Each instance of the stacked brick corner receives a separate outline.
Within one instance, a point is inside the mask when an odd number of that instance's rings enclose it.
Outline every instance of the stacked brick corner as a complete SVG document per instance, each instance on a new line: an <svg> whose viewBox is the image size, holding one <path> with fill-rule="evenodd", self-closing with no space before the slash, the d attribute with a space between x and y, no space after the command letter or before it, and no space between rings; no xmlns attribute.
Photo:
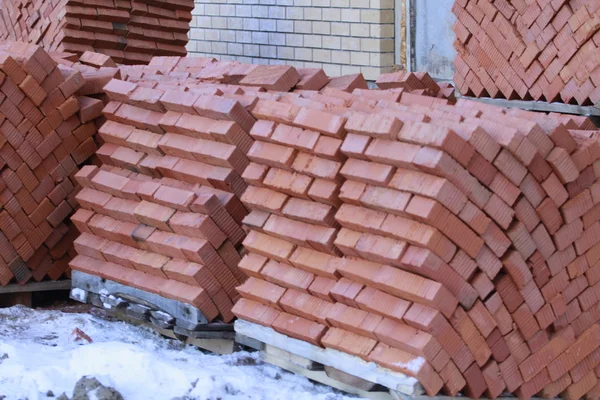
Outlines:
<svg viewBox="0 0 600 400"><path fill-rule="evenodd" d="M454 3L453 11L457 18L453 26L456 37L454 45L458 53L454 62L456 69L454 81L462 94L470 96L545 101L584 105L594 105L600 101L600 64L595 56L600 46L600 3L594 0L578 1L523 1L459 0Z"/></svg>
<svg viewBox="0 0 600 400"><path fill-rule="evenodd" d="M24 284L31 280L57 279L69 274L68 262L74 256L73 241L78 232L67 219L77 207L75 196L79 188L73 177L78 172L78 166L86 162L97 150L94 134L102 108L101 100L82 95L81 90L86 83L79 71L60 64L38 46L15 42L5 42L0 47L0 191L2 209L0 213L0 285L4 286L13 282Z"/></svg>
<svg viewBox="0 0 600 400"><path fill-rule="evenodd" d="M148 63L153 56L185 56L188 37L194 4L193 0L171 0L167 2L152 2L140 0L123 0L99 2L92 2L81 0L62 0L58 1L42 0L10 0L0 10L0 40L18 40L40 45L49 51L71 52L80 55L87 51L93 51L110 56L118 63L133 64Z"/></svg>
<svg viewBox="0 0 600 400"><path fill-rule="evenodd" d="M242 199L251 212L243 222L250 232L244 242L247 252L239 266L250 278L238 288L241 298L232 310L239 318L273 328L277 332L317 345L342 351L418 379L429 395L443 394L495 398L507 390L524 399L537 395L576 398L598 391L599 284L595 276L598 248L596 198L597 131L587 118L509 110L460 99L454 105L446 99L422 95L441 90L425 79L421 95L406 88L415 77L399 74L407 79L380 91L356 89L350 93L325 87L318 93L302 92L303 99L260 99L251 110L257 121L250 133L256 141L248 154L251 162L242 176L251 184ZM394 78L386 75L379 80L382 87Z"/></svg>

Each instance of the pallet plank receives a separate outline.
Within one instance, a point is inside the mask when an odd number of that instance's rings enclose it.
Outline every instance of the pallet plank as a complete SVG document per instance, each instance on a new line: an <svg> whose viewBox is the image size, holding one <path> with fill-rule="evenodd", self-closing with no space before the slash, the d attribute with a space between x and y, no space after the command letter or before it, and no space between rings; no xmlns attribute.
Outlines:
<svg viewBox="0 0 600 400"><path fill-rule="evenodd" d="M305 377L312 380L350 394L356 395L366 399L379 400L394 400L398 397L394 397L388 392L369 392L343 383L329 377L325 371L314 371L303 368L291 362L268 353L261 352L261 359L265 362L281 368L288 371Z"/></svg>
<svg viewBox="0 0 600 400"><path fill-rule="evenodd" d="M291 353L273 346L269 345L265 345L264 353L274 356L291 363L297 366L308 370L315 371L323 371L324 367L322 364L318 363L301 356L297 355Z"/></svg>
<svg viewBox="0 0 600 400"><path fill-rule="evenodd" d="M332 367L326 366L325 365L324 370L328 377L337 381L361 390L368 392L372 392L377 386L377 384L370 382L358 377L351 375Z"/></svg>
<svg viewBox="0 0 600 400"><path fill-rule="evenodd" d="M266 345L262 342L256 339L249 337L238 332L236 332L236 343L237 343L242 346L245 347L255 350L260 351L264 350L265 346Z"/></svg>
<svg viewBox="0 0 600 400"><path fill-rule="evenodd" d="M195 307L172 299L168 299L159 295L141 290L112 281L104 279L98 276L91 275L83 272L74 270L72 273L72 287L82 289L97 294L113 295L127 299L141 304L150 306L166 312L176 318L194 324L205 324L208 322L204 315Z"/></svg>
<svg viewBox="0 0 600 400"><path fill-rule="evenodd" d="M515 108L532 111L551 112L580 115L596 116L600 116L600 108L595 106L583 106L560 103L550 103L538 101L511 100L487 98L477 98L465 96L461 96L463 98L501 107L511 108Z"/></svg>
<svg viewBox="0 0 600 400"><path fill-rule="evenodd" d="M76 287L71 290L71 298L80 302L94 304L103 309L112 317L135 326L143 326L153 330L163 336L176 340L180 340L186 344L217 354L225 355L233 353L236 350L235 335L232 328L229 324L217 324L209 330L203 331L188 331L175 326L171 328L165 328L162 323L164 319L177 322L162 312L154 310L150 310L144 315L148 318L139 318L141 312L131 312L136 308L147 308L146 306L135 304L130 304L125 308L116 308L100 299L100 295ZM158 316L163 319L155 319L152 315ZM101 296L106 298L105 293ZM117 302L121 298L116 298Z"/></svg>
<svg viewBox="0 0 600 400"><path fill-rule="evenodd" d="M382 368L373 363L368 363L357 357L334 350L320 348L311 344L278 333L272 329L237 319L235 323L235 332L257 340L267 344L325 365L333 367L351 375L356 376L408 395L418 395L424 393L423 389L416 379L397 372Z"/></svg>
<svg viewBox="0 0 600 400"><path fill-rule="evenodd" d="M37 292L46 291L63 290L67 290L71 289L71 280L63 280L60 281L32 282L24 285L14 284L10 284L6 286L0 288L0 294L18 293Z"/></svg>

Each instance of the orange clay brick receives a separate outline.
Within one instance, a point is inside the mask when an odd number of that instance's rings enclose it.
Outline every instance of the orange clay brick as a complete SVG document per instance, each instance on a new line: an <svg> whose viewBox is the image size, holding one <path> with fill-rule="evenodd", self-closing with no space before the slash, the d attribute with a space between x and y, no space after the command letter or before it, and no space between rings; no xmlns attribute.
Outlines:
<svg viewBox="0 0 600 400"><path fill-rule="evenodd" d="M596 374L592 370L581 379L567 387L564 393L566 399L571 400L579 399L591 390L597 385L598 380Z"/></svg>
<svg viewBox="0 0 600 400"><path fill-rule="evenodd" d="M506 385L498 365L495 361L490 361L486 366L482 368L482 373L485 381L487 385L487 390L486 392L489 398L496 398L503 392L506 387Z"/></svg>
<svg viewBox="0 0 600 400"><path fill-rule="evenodd" d="M377 363L385 367L417 378L424 387L428 395L433 395L439 392L443 385L443 381L433 369L430 364L426 362L423 358L415 356L398 349L379 343L369 356L369 360Z"/></svg>
<svg viewBox="0 0 600 400"><path fill-rule="evenodd" d="M321 341L322 345L327 348L332 348L347 353L352 354L367 360L369 355L377 344L376 340L369 338L338 328L329 328Z"/></svg>
<svg viewBox="0 0 600 400"><path fill-rule="evenodd" d="M337 182L340 178L338 172L343 165L339 162L303 153L299 153L291 166L294 171L313 177Z"/></svg>
<svg viewBox="0 0 600 400"><path fill-rule="evenodd" d="M315 276L315 278L311 284L308 289L312 295L328 302L333 302L334 300L331 295L331 291L337 282L336 280L323 277L319 276Z"/></svg>
<svg viewBox="0 0 600 400"><path fill-rule="evenodd" d="M344 164L339 173L345 177L345 178L369 184L384 186L389 182L394 171L393 167L387 165L354 159L349 159Z"/></svg>
<svg viewBox="0 0 600 400"><path fill-rule="evenodd" d="M467 384L462 375L454 363L451 360L439 373L444 382L443 388L446 393L451 396L457 395L464 387Z"/></svg>
<svg viewBox="0 0 600 400"><path fill-rule="evenodd" d="M279 261L287 262L287 260L292 254L296 246L283 240L257 232L252 231L247 236L243 243L248 250L268 258L272 258Z"/></svg>
<svg viewBox="0 0 600 400"><path fill-rule="evenodd" d="M238 266L246 275L255 277L256 278L261 278L262 276L260 273L261 270L267 262L269 260L265 257L257 254L250 253L245 255L239 263Z"/></svg>
<svg viewBox="0 0 600 400"><path fill-rule="evenodd" d="M175 210L171 208L152 203L145 201L141 201L134 212L135 217L142 223L167 231L172 231L167 222L175 212Z"/></svg>
<svg viewBox="0 0 600 400"><path fill-rule="evenodd" d="M441 371L450 360L447 354L440 355L441 352L445 352L438 341L431 335L393 320L387 319L383 319L375 329L375 334L379 340L381 342L405 351L409 353L423 357L432 364L433 368L437 371Z"/></svg>
<svg viewBox="0 0 600 400"><path fill-rule="evenodd" d="M553 360L547 367L550 378L556 380L566 373L566 372L574 367L598 347L598 336L600 333L600 326L594 325L580 336L574 343L571 340L571 345L568 349Z"/></svg>
<svg viewBox="0 0 600 400"><path fill-rule="evenodd" d="M592 208L594 204L591 194L589 190L585 190L573 198L567 201L561 208L562 214L566 223L570 223L582 216Z"/></svg>
<svg viewBox="0 0 600 400"><path fill-rule="evenodd" d="M568 151L563 148L559 147L555 147L550 153L546 159L562 182L568 183L573 181L579 177L579 171L573 162L569 155Z"/></svg>
<svg viewBox="0 0 600 400"><path fill-rule="evenodd" d="M355 154L350 151L347 152L347 155L357 158L367 158L369 160L394 166L401 168L413 169L414 167L412 163L421 147L413 144L383 139L373 139L368 146L368 147L359 154ZM362 155L364 152L364 157ZM354 140L358 141L359 139Z"/></svg>
<svg viewBox="0 0 600 400"><path fill-rule="evenodd" d="M359 308L374 313L378 313L385 317L397 320L397 321L402 322L402 318L410 306L410 302L398 298L387 294L371 287L365 287L358 295L355 300Z"/></svg>
<svg viewBox="0 0 600 400"><path fill-rule="evenodd" d="M374 285L380 290L407 300L412 301L440 309L444 315L450 316L456 308L457 302L456 298L442 286L438 283L417 276L388 266L383 266L378 272L375 278ZM425 297L421 292L415 292L416 285L422 285L431 289Z"/></svg>
<svg viewBox="0 0 600 400"><path fill-rule="evenodd" d="M339 277L339 273L337 271L335 263L336 257L331 255L307 248L297 247L289 257L289 262L297 268L313 273L318 276L335 280Z"/></svg>
<svg viewBox="0 0 600 400"><path fill-rule="evenodd" d="M547 194L555 203L557 207L560 207L568 200L569 196L565 188L562 183L555 174L551 174L545 181L541 183L542 186Z"/></svg>
<svg viewBox="0 0 600 400"><path fill-rule="evenodd" d="M353 113L348 119L345 126L346 130L351 133L370 136L378 138L391 139L395 139L402 126L402 122L396 118L389 116L380 116L373 114Z"/></svg>
<svg viewBox="0 0 600 400"><path fill-rule="evenodd" d="M336 115L321 111L305 108L302 107L294 119L293 123L300 127L320 132L326 135L336 137L340 137L344 131L345 118Z"/></svg>
<svg viewBox="0 0 600 400"><path fill-rule="evenodd" d="M288 312L327 326L330 326L327 318L333 306L333 303L294 289L288 289L280 300L280 304L284 311Z"/></svg>
<svg viewBox="0 0 600 400"><path fill-rule="evenodd" d="M269 327L270 327L280 314L280 311L258 302L242 298L235 305L232 310L232 311L238 318Z"/></svg>
<svg viewBox="0 0 600 400"><path fill-rule="evenodd" d="M490 349L486 343L484 338L473 322L472 320L462 308L457 308L450 322L465 342L479 366L483 366L492 354Z"/></svg>
<svg viewBox="0 0 600 400"><path fill-rule="evenodd" d="M292 148L266 142L256 141L248 153L248 158L255 163L267 165L273 167L286 169L290 168L296 156L297 150Z"/></svg>
<svg viewBox="0 0 600 400"><path fill-rule="evenodd" d="M249 186L240 199L245 203L248 208L261 210L267 212L280 214L282 209L288 198L286 195L267 188L263 188L254 186Z"/></svg>
<svg viewBox="0 0 600 400"><path fill-rule="evenodd" d="M330 294L331 296L336 302L347 305L347 306L357 308L357 303L356 305L355 299L362 289L363 289L364 285L360 283L354 282L346 278L340 278L331 289Z"/></svg>
<svg viewBox="0 0 600 400"><path fill-rule="evenodd" d="M290 265L270 260L264 266L261 270L260 273L264 279L280 286L304 292L308 292L308 288L314 279L314 274L305 271L291 266Z"/></svg>
<svg viewBox="0 0 600 400"><path fill-rule="evenodd" d="M272 324L273 329L283 334L320 346L322 338L326 331L326 327L325 326L303 318L286 313L281 313Z"/></svg>
<svg viewBox="0 0 600 400"><path fill-rule="evenodd" d="M452 183L445 179L421 172L401 169L398 169L390 181L389 186L398 190L412 193L435 199L455 214L458 214L465 204L467 199Z"/></svg>
<svg viewBox="0 0 600 400"><path fill-rule="evenodd" d="M562 331L538 351L530 356L518 366L524 380L529 381L570 346L575 338L573 331L570 327Z"/></svg>
<svg viewBox="0 0 600 400"><path fill-rule="evenodd" d="M550 198L546 198L536 209L537 212L542 222L550 234L553 235L559 230L563 223L563 219L558 209L554 203Z"/></svg>
<svg viewBox="0 0 600 400"><path fill-rule="evenodd" d="M246 298L262 303L280 310L279 302L281 298L285 293L286 289L269 282L256 278L250 277L246 282L237 288L237 291Z"/></svg>

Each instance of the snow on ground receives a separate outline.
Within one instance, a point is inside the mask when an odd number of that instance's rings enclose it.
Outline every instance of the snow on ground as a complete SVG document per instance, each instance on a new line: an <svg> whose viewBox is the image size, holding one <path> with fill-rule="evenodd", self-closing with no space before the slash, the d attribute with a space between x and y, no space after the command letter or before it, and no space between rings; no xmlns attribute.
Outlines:
<svg viewBox="0 0 600 400"><path fill-rule="evenodd" d="M50 390L57 396L63 393L70 397L76 382L83 376L94 376L103 384L119 391L126 400L166 400L187 395L189 399L208 400L268 399L273 400L344 400L350 398L280 369L260 362L256 354L244 352L228 356L209 355L175 341L162 338L150 330L84 313L64 313L60 311L35 310L18 306L0 310L0 399L13 400L32 400L47 399L46 393ZM84 340L77 340L73 332L77 327L93 340L91 344Z"/></svg>

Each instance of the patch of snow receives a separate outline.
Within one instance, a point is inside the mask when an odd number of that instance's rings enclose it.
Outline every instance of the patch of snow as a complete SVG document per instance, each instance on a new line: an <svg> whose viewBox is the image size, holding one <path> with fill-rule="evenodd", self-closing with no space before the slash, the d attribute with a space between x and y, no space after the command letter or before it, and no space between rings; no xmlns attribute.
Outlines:
<svg viewBox="0 0 600 400"><path fill-rule="evenodd" d="M172 315L169 314L165 312L158 310L159 311L155 311L155 316L160 317L166 319L171 319L173 318Z"/></svg>
<svg viewBox="0 0 600 400"><path fill-rule="evenodd" d="M394 365L416 374L417 374L425 362L425 359L421 357L413 357L408 363L402 362L400 362L394 363Z"/></svg>
<svg viewBox="0 0 600 400"><path fill-rule="evenodd" d="M89 400L98 400L98 396L97 395L98 389L95 389L87 393Z"/></svg>
<svg viewBox="0 0 600 400"><path fill-rule="evenodd" d="M59 311L41 311L18 306L0 310L0 354L8 355L0 364L0 396L8 400L27 399L31 400L46 399L45 394L50 390L58 396L62 393L72 396L75 383L83 376L94 376L104 385L120 392L126 400L164 400L186 396L190 399L206 400L219 398L226 400L343 400L352 398L333 391L329 388L311 383L306 379L261 362L257 353L241 352L226 356L206 354L190 346L185 346L176 341L162 338L153 331L116 321L110 321L87 314L64 313ZM71 334L76 327L91 337L93 343L74 341Z"/></svg>
<svg viewBox="0 0 600 400"><path fill-rule="evenodd" d="M87 293L86 291L79 288L73 288L71 291L71 297L76 300L80 302L85 303L87 302Z"/></svg>

